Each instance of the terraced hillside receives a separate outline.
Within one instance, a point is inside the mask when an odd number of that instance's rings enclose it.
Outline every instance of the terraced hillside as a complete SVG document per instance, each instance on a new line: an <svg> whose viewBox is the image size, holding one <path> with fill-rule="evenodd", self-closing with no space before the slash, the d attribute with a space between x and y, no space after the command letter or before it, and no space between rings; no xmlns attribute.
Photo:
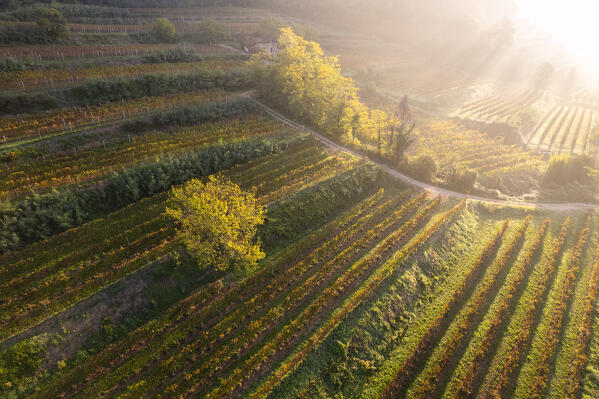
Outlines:
<svg viewBox="0 0 599 399"><path fill-rule="evenodd" d="M530 147L543 151L556 152L562 152L582 155L590 152L590 142L592 130L595 124L595 109L577 106L556 106L540 120L530 136L528 143Z"/></svg>
<svg viewBox="0 0 599 399"><path fill-rule="evenodd" d="M441 169L451 167L466 167L474 170L483 176L492 177L500 177L515 171L534 171L541 167L543 163L540 156L517 146L504 144L501 138L490 138L484 133L473 130L468 130L451 121L437 121L432 122L420 130L418 140L411 151L415 155L430 153L438 160Z"/></svg>
<svg viewBox="0 0 599 399"><path fill-rule="evenodd" d="M491 123L509 123L514 115L523 109L527 108L540 98L540 94L535 91L526 91L508 95L494 95L487 97L465 104L457 111L451 115L461 119L469 119Z"/></svg>
<svg viewBox="0 0 599 399"><path fill-rule="evenodd" d="M442 177L461 169L476 172L479 185L500 190L511 176L538 178L547 164L541 155L416 109L414 133L403 154L390 151L406 121L359 102L365 129L350 127L341 138L335 135L346 115L339 113L338 124L321 131L331 139L309 133L307 119L293 123L255 102L257 78L241 48L277 16L302 26L308 22L256 7L123 8L51 3L64 13L72 32L61 44L0 46L0 272L0 398L564 398L599 397L599 316L595 310L599 278L599 219L593 211L553 211L438 196L408 186L387 173L363 153L394 169L430 154ZM255 236L266 256L250 269L201 269L178 235L179 225L164 212L172 203L171 188L220 175L255 195L267 213ZM586 152L595 110L580 105L555 108L539 122L529 144L552 151ZM424 72L418 78L388 82L398 91L406 87L422 99L458 97L465 92L488 93L485 81L444 76L434 80ZM502 123L536 99L531 92L507 98L488 97L462 108L463 116ZM171 18L178 32L172 43L144 43L157 16ZM226 39L205 43L198 39L208 17L223 24ZM331 29L322 34L332 48L370 39ZM0 15L9 26L33 25L28 8ZM353 73L364 66L359 54L343 54ZM317 90L345 100L326 84Z"/></svg>

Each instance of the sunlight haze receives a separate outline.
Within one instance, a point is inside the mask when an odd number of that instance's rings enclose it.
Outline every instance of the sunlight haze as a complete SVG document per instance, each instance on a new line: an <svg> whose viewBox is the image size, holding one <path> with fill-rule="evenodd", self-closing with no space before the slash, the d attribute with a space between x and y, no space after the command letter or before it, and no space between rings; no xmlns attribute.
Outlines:
<svg viewBox="0 0 599 399"><path fill-rule="evenodd" d="M0 0L0 399L106 398L308 399L564 399L599 398L599 50L599 0L44 0Z"/></svg>
<svg viewBox="0 0 599 399"><path fill-rule="evenodd" d="M595 72L599 72L599 54L596 50L599 27L597 20L599 13L599 3L594 1L576 0L569 1L551 0L516 0L518 7L518 17L526 19L550 35L557 42L566 46L567 51L571 53Z"/></svg>

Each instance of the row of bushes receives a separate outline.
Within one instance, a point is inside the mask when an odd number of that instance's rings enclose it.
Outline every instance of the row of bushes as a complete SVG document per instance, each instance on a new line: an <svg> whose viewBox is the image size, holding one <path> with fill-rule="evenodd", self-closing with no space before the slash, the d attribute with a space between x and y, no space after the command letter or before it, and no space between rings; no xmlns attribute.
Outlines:
<svg viewBox="0 0 599 399"><path fill-rule="evenodd" d="M203 123L215 122L220 120L236 118L251 113L257 112L259 109L255 103L249 99L243 98L237 98L233 100L225 102L210 102L201 104L197 106L187 106L171 111L165 111L159 112L153 115L150 120L140 120L126 123L122 125L123 130L133 133L139 133L158 128L186 126Z"/></svg>
<svg viewBox="0 0 599 399"><path fill-rule="evenodd" d="M139 98L147 96L155 96L200 90L220 88L221 89L241 89L249 86L249 80L247 72L243 69L227 71L215 70L216 71L201 70L188 74L171 75L165 74L155 74L138 77L109 80L93 80L64 89L52 91L45 93L30 93L6 95L0 96L0 113L20 113L40 111L58 107L59 105L69 104L85 106Z"/></svg>
<svg viewBox="0 0 599 399"><path fill-rule="evenodd" d="M0 252L17 249L26 244L41 240L83 223L95 217L101 216L146 197L165 191L194 177L206 176L262 156L282 151L291 143L288 139L272 140L260 138L247 141L214 146L175 157L170 156L152 163L148 163L116 173L100 185L87 188L70 188L63 191L53 191L28 197L15 203L0 203Z"/></svg>
<svg viewBox="0 0 599 399"><path fill-rule="evenodd" d="M144 62L149 64L172 63L192 62L197 61L202 61L203 57L191 47L185 47L183 48L178 48L161 51L148 55L143 58Z"/></svg>
<svg viewBox="0 0 599 399"><path fill-rule="evenodd" d="M26 69L26 64L20 60L16 58L10 57L5 57L0 59L0 72L11 72L22 71Z"/></svg>
<svg viewBox="0 0 599 399"><path fill-rule="evenodd" d="M400 164L401 170L412 177L418 180L430 183L437 177L439 167L434 157L429 154L422 154L417 156L407 158L404 163ZM478 177L478 173L472 169L466 168L458 168L454 167L445 169L442 174L442 179L438 182L453 190L464 193L470 193L477 181Z"/></svg>
<svg viewBox="0 0 599 399"><path fill-rule="evenodd" d="M142 61L147 64L177 63L192 62L204 61L215 57L206 56L198 52L191 46L182 45L183 47L160 51L144 56ZM247 60L249 56L245 54L241 54L231 53L232 54L218 55L218 59L227 59L229 60L234 59Z"/></svg>
<svg viewBox="0 0 599 399"><path fill-rule="evenodd" d="M246 0L61 0L64 3L92 5L112 7L135 8L169 8L176 7L180 8L189 7L224 6L232 6L247 7L247 6L255 3L256 5L261 2L248 1Z"/></svg>
<svg viewBox="0 0 599 399"><path fill-rule="evenodd" d="M56 37L49 35L47 29L44 28L37 25L31 25L8 25L0 27L0 44L29 44L33 45L46 44L51 44L56 42Z"/></svg>
<svg viewBox="0 0 599 399"><path fill-rule="evenodd" d="M337 214L359 200L375 192L382 184L382 176L379 168L371 164L366 164L358 168L353 169L330 179L314 187L301 191L289 199L279 203L268 211L264 225L260 227L259 235L267 252L272 248L279 247L282 242L287 242L296 238L299 233L304 233L330 219L332 215Z"/></svg>
<svg viewBox="0 0 599 399"><path fill-rule="evenodd" d="M217 88L226 89L236 89L247 87L249 82L247 73L243 70L222 71L218 70L212 71L200 70L190 74L173 75L165 74L148 75L127 79L105 80L94 80L68 89L68 97L84 105L93 105L102 103L149 96L171 94L191 91Z"/></svg>
<svg viewBox="0 0 599 399"><path fill-rule="evenodd" d="M124 8L87 5L69 4L65 4L53 2L50 6L59 11L69 20L80 18L130 18L131 14L129 10ZM30 21L35 18L37 9L41 7L47 7L48 4L35 3L31 5L20 7L12 11L0 15L0 20L9 21Z"/></svg>

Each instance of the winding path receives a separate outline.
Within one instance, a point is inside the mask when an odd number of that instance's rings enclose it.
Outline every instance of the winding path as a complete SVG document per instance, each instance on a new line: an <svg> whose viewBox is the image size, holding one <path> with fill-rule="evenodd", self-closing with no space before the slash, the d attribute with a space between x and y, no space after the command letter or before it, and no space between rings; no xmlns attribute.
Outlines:
<svg viewBox="0 0 599 399"><path fill-rule="evenodd" d="M506 206L531 208L565 212L570 211L576 211L592 209L599 209L599 205L582 203L542 203L511 201L473 196L449 190L421 182L406 175L387 165L371 159L366 156L332 141L323 135L295 122L291 120L252 97L250 92L242 93L242 97L250 98L272 116L280 120L284 123L292 127L311 133L320 141L330 148L345 152L366 160L378 166L390 175L399 180L407 184L421 189L435 195L439 195L444 197L465 198L475 201Z"/></svg>

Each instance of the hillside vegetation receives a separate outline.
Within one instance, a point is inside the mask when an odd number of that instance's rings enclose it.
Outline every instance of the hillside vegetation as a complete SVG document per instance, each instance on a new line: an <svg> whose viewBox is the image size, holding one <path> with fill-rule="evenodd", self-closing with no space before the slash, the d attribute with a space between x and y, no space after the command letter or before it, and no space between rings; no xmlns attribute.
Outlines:
<svg viewBox="0 0 599 399"><path fill-rule="evenodd" d="M515 200L594 201L597 175L591 141L593 111L583 107L557 106L537 120L518 111L538 100L539 92L465 101L450 115L427 111L440 105L424 98L449 92L467 81L427 79L419 88L420 96L390 95L404 80L383 81L400 67L384 65L389 46L359 32L342 30L330 20L333 1L310 2L310 13L291 2L94 0L75 2L3 2L0 14L0 231L0 398L599 398L599 318L595 310L599 285L599 218L593 210L552 211L519 206ZM468 194L511 200L502 205L423 192L391 176L381 164L424 182ZM511 143L508 137L480 128L484 122L531 128L527 143ZM45 26L35 21L42 14L68 30L30 43L24 36ZM369 11L356 1L341 14L352 19L385 9L377 0ZM276 51L248 53L256 44L276 42ZM348 54L348 44L367 45L372 53ZM366 69L365 54L380 57L381 67ZM429 7L426 1L412 10L417 17ZM544 155L539 149L567 154Z"/></svg>

